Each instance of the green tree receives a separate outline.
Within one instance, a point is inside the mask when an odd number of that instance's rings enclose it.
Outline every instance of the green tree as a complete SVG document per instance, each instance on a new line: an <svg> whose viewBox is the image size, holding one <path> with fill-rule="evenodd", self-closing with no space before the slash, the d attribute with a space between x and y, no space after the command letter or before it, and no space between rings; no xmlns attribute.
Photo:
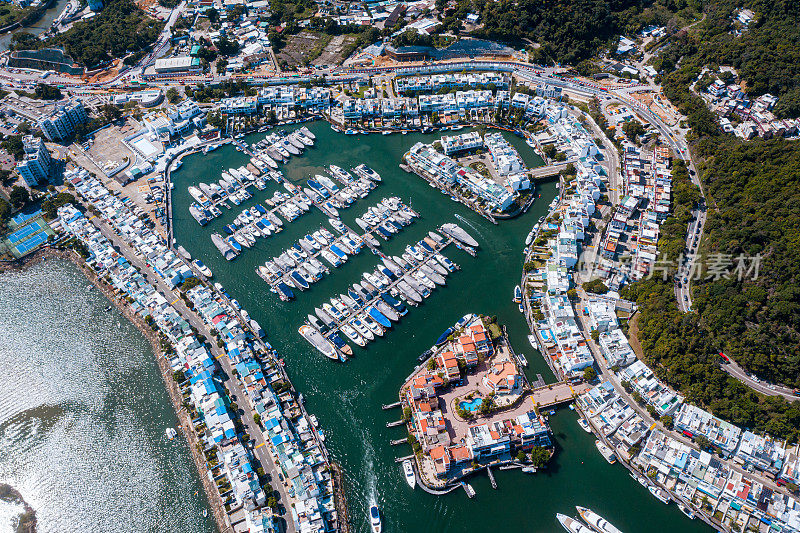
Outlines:
<svg viewBox="0 0 800 533"><path fill-rule="evenodd" d="M169 102L175 104L173 103L177 103L180 99L180 95L177 89L173 87L170 87L166 92L166 96Z"/></svg>
<svg viewBox="0 0 800 533"><path fill-rule="evenodd" d="M597 377L597 373L593 367L589 366L590 367L585 368L583 373L583 377L584 381L589 382L593 382Z"/></svg>
<svg viewBox="0 0 800 533"><path fill-rule="evenodd" d="M29 191L25 187L19 186L14 186L11 191L9 195L9 199L11 204L16 208L20 208L24 206L30 202L30 195Z"/></svg>
<svg viewBox="0 0 800 533"><path fill-rule="evenodd" d="M539 446L534 446L531 450L530 458L533 464L536 468L540 468L546 465L550 458L550 453L547 448Z"/></svg>

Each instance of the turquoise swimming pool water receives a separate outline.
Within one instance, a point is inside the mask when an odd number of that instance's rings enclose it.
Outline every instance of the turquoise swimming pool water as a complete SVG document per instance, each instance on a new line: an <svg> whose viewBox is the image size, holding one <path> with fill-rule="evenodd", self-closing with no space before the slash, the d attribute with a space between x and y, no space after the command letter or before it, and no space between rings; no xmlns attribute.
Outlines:
<svg viewBox="0 0 800 533"><path fill-rule="evenodd" d="M473 412L477 411L480 407L482 403L482 398L475 398L469 401L461 401L460 404L462 408L468 411Z"/></svg>

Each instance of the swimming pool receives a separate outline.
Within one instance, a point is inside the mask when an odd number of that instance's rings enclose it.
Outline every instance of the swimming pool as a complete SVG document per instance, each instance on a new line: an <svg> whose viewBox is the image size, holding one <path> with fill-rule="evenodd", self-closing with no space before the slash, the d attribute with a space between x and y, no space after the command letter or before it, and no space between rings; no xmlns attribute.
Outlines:
<svg viewBox="0 0 800 533"><path fill-rule="evenodd" d="M477 411L480 407L482 403L482 398L475 398L469 401L461 401L460 404L461 408L468 411L473 412Z"/></svg>

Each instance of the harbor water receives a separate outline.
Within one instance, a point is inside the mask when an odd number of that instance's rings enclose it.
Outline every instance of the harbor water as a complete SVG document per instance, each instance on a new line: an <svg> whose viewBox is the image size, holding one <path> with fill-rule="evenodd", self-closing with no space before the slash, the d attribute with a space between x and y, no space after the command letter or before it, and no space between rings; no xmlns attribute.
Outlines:
<svg viewBox="0 0 800 533"><path fill-rule="evenodd" d="M188 185L219 180L221 171L246 164L250 158L231 146L185 158L182 167L172 174L175 240L212 269L215 277L263 327L271 344L284 356L290 376L305 397L308 410L318 416L331 454L344 468L351 521L357 531L368 531L368 505L375 500L382 509L384 531L456 532L490 530L500 527L505 531L548 532L560 530L554 513L575 514L574 505L590 506L624 531L683 532L707 531L707 527L690 521L675 507L658 502L619 465L609 466L594 447L594 438L580 429L574 412L564 408L550 418L558 453L545 471L534 475L513 471L493 471L499 488L494 491L484 473L470 480L478 495L469 501L462 490L443 496L432 496L407 486L396 458L412 453L408 445L390 446L389 441L405 437L404 427L386 428L387 423L401 418L400 409L382 411L381 405L397 402L399 387L416 366L418 356L432 345L443 331L466 313L494 315L507 326L512 346L529 360L528 378L534 380L539 372L551 383L554 379L543 359L528 343L526 324L512 299L514 287L520 280L525 237L557 193L554 182L541 185L541 196L526 215L494 225L431 187L420 178L399 169L402 155L417 141L435 141L434 135L344 135L333 132L325 122L315 122L308 127L316 136L316 145L281 167L288 180L299 185L331 163L348 170L363 162L378 172L384 180L370 195L341 211L342 220L360 233L353 220L384 197L398 196L422 216L380 247L387 255L397 254L443 223L456 222L481 244L476 258L450 245L443 253L462 267L417 308L412 308L385 336L362 348L353 345L354 357L345 364L332 362L312 348L296 331L310 312L357 281L364 272L375 267L379 258L366 249L292 301L282 303L254 269L321 225L332 231L325 217L316 209L285 225L283 233L262 239L232 262L225 261L212 243L209 235L230 223L239 213L284 187L271 181L266 191L253 190L253 198L229 210L222 208L222 216L201 228L189 214ZM520 138L505 134L531 167L542 161ZM249 144L264 137L263 133L245 139Z"/></svg>
<svg viewBox="0 0 800 533"><path fill-rule="evenodd" d="M211 520L201 515L209 507L185 439L181 435L169 442L164 429L178 424L148 340L114 308L107 310L110 302L97 290L88 288L86 279L75 264L53 259L23 272L0 274L0 329L4 336L0 348L0 481L17 489L36 512L39 533L131 532L179 531L209 533L217 530ZM2 503L0 507L0 532L13 531L12 524L22 507Z"/></svg>
<svg viewBox="0 0 800 533"><path fill-rule="evenodd" d="M22 28L0 35L0 51L4 51L8 49L11 42L12 34L19 32L28 33L34 35L38 35L48 30L54 21L63 11L69 2L69 0L56 0L50 8L45 11L41 18L32 25Z"/></svg>

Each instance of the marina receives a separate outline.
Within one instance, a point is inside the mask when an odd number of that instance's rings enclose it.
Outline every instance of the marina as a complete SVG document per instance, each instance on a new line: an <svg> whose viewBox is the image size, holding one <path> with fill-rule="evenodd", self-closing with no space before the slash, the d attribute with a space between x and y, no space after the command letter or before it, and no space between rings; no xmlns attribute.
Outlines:
<svg viewBox="0 0 800 533"><path fill-rule="evenodd" d="M348 295L341 294L315 309L316 317L309 315L307 324L317 330L342 351L339 358L343 362L352 352L341 337L340 333L356 345L364 347L377 337L381 337L407 312L400 299L415 307L429 296L436 287L445 285L447 275L457 269L456 265L439 253L456 240L431 232L434 237L426 237L414 246L409 245L401 258L390 259L384 255L374 271L364 273L363 278L348 289ZM464 239L469 238L468 234L462 230L456 232Z"/></svg>
<svg viewBox="0 0 800 533"><path fill-rule="evenodd" d="M305 290L331 272L330 268L339 268L351 258L361 252L364 247L371 249L375 254L381 254L378 250L380 243L369 230L359 236L338 219L330 219L329 224L340 234L337 238L323 225L317 230L307 233L289 248L258 267L256 271L259 276L270 285L271 292L277 294L282 301L289 301L295 298L294 293L291 289ZM372 208L384 218L380 219L393 224L392 233L375 233L385 240L408 225L419 215L408 208L397 198L388 198L378 204L380 209Z"/></svg>
<svg viewBox="0 0 800 533"><path fill-rule="evenodd" d="M381 410L381 405L397 402L397 388L433 341L470 310L496 316L505 324L514 347L523 348L529 365L525 372L532 382L539 372L548 383L555 381L545 361L527 342L528 328L511 299L521 265L520 252L531 226L545 211L556 191L552 183L536 186L542 195L525 215L496 226L397 168L398 159L416 142L436 140L435 135L345 135L333 133L327 124L316 122L307 125L316 135L316 147L284 164L280 169L291 183L302 183L308 175L323 174L331 163L347 170L365 162L382 176L381 196L396 196L425 217L381 245L380 251L390 257L403 255L406 246L417 242L441 224L452 222L464 228L482 247L477 261L471 261L469 252L451 245L443 252L462 269L424 303L424 311L408 312L385 337L391 342L374 341L345 365L332 365L298 333L298 328L321 303L348 290L363 272L374 269L380 257L362 252L340 268L341 273L324 277L306 296L290 303L277 300L254 270L295 243L310 230L329 225L328 216L313 208L300 223L286 224L283 232L255 246L260 252L243 253L235 262L227 263L208 239L209 232L222 232L222 220L214 220L202 229L185 211L191 200L186 190L187 182L208 181L210 174L247 163L247 156L226 145L206 155L189 156L175 175L175 229L177 241L212 269L215 277L267 331L267 340L280 348L295 387L304 393L306 404L325 427L326 445L345 472L351 521L357 530L368 531L367 515L369 495L378 493L384 531L456 531L496 527L497 515L484 511L488 508L504 509L504 527L539 533L551 533L560 527L552 513L586 505L613 519L624 532L642 530L641 514L646 512L653 531L699 533L708 528L686 518L675 506L664 506L621 469L609 466L596 450L593 439L575 423L575 413L563 408L547 418L559 443L568 442L554 457L554 468L545 476L492 468L500 489L492 491L486 475L473 476L469 481L479 495L471 501L459 487L444 498L409 488L397 458L413 455L408 445L390 446L388 442L405 435L402 427L386 429L384 424L401 418L399 410ZM339 221L357 231L355 219L365 208L341 210ZM526 160L534 154L523 142L510 133L509 140ZM517 505L521 494L533 504L521 508ZM253 146L261 134L243 138Z"/></svg>

